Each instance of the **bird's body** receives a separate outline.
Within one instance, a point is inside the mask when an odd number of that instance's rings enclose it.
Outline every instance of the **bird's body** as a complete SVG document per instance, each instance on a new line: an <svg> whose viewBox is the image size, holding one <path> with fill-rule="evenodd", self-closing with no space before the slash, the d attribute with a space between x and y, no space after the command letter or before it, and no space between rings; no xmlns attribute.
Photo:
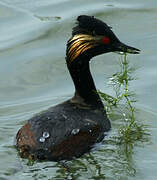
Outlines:
<svg viewBox="0 0 157 180"><path fill-rule="evenodd" d="M43 159L54 160L71 159L74 157L78 157L89 150L96 142L100 142L104 136L104 132L108 131L111 127L110 123L108 119L102 102L96 90L95 85L90 72L89 63L91 58L97 55L113 51L120 51L134 53L138 53L138 49L127 46L120 42L118 39L107 25L101 21L92 17L83 15L78 17L78 25L73 30L72 38L68 41L67 48L67 54L66 58L67 66L75 86L75 93L74 97L61 104L50 108L46 111L40 113L30 119L18 132L16 138L17 142L16 145L20 153L24 157L28 157L36 159Z"/></svg>
<svg viewBox="0 0 157 180"><path fill-rule="evenodd" d="M70 159L73 157L78 157L89 150L94 143L99 142L103 139L105 131L109 130L110 124L106 116L103 112L96 109L92 109L84 106L80 108L80 106L76 104L73 104L70 100L65 102L54 107L48 109L48 110L37 115L28 121L26 125L18 132L17 140L19 146L23 147L21 152L24 156L30 155L30 154L39 159L59 160L64 159ZM23 142L30 145L29 147L24 145ZM29 135L29 130L33 134ZM28 139L26 138L27 135Z"/></svg>

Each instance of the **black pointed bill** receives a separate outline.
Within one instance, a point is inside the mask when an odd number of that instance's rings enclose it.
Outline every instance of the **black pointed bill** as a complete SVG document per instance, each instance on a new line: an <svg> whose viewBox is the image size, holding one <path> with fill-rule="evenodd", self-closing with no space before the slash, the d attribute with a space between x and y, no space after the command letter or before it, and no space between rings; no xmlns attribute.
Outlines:
<svg viewBox="0 0 157 180"><path fill-rule="evenodd" d="M140 52L140 50L136 48L123 44L125 43L118 42L120 43L116 43L115 46L115 51L121 54L127 53L134 54L139 54Z"/></svg>

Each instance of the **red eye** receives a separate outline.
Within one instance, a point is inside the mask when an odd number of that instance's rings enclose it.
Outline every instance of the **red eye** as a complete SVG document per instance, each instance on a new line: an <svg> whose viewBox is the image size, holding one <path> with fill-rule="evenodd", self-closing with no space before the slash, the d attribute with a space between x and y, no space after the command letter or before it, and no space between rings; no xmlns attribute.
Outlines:
<svg viewBox="0 0 157 180"><path fill-rule="evenodd" d="M110 43L110 39L108 37L104 37L102 40L103 44L109 44Z"/></svg>

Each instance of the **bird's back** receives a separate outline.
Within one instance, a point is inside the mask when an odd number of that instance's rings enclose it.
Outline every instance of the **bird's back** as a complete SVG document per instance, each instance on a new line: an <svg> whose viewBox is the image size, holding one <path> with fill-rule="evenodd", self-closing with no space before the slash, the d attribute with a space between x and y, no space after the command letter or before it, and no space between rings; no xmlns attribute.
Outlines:
<svg viewBox="0 0 157 180"><path fill-rule="evenodd" d="M54 107L50 108L46 111L39 114L30 119L27 124L20 129L17 135L17 145L20 150L21 148L21 153L25 154L26 156L30 156L39 159L49 159L56 160L67 159L71 159L74 157L78 157L90 149L93 144L97 142L101 141L104 136L104 131L110 130L110 124L105 114L102 110L94 109L87 107L79 107L79 105L73 103L72 104L70 100L65 102Z"/></svg>

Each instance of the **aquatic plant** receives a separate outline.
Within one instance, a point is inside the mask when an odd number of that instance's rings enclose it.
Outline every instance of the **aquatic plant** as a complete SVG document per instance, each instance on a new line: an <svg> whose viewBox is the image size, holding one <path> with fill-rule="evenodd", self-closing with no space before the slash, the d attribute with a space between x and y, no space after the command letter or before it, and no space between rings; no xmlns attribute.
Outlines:
<svg viewBox="0 0 157 180"><path fill-rule="evenodd" d="M110 115L115 112L113 112L113 107L115 108L119 108L120 110L119 106L122 104L126 106L125 111L127 112L121 111L122 116L122 120L123 119L125 123L119 129L119 143L122 144L128 145L127 148L131 146L137 141L145 141L147 138L148 133L147 132L147 126L138 121L135 116L136 109L133 105L136 101L136 97L135 93L130 90L129 87L130 83L132 80L136 80L133 73L135 72L136 68L130 65L125 52L123 58L120 59L120 71L113 74L109 79L109 84L112 86L115 93L115 97L106 94L99 91L99 93L103 100L105 101L107 114L110 119Z"/></svg>

